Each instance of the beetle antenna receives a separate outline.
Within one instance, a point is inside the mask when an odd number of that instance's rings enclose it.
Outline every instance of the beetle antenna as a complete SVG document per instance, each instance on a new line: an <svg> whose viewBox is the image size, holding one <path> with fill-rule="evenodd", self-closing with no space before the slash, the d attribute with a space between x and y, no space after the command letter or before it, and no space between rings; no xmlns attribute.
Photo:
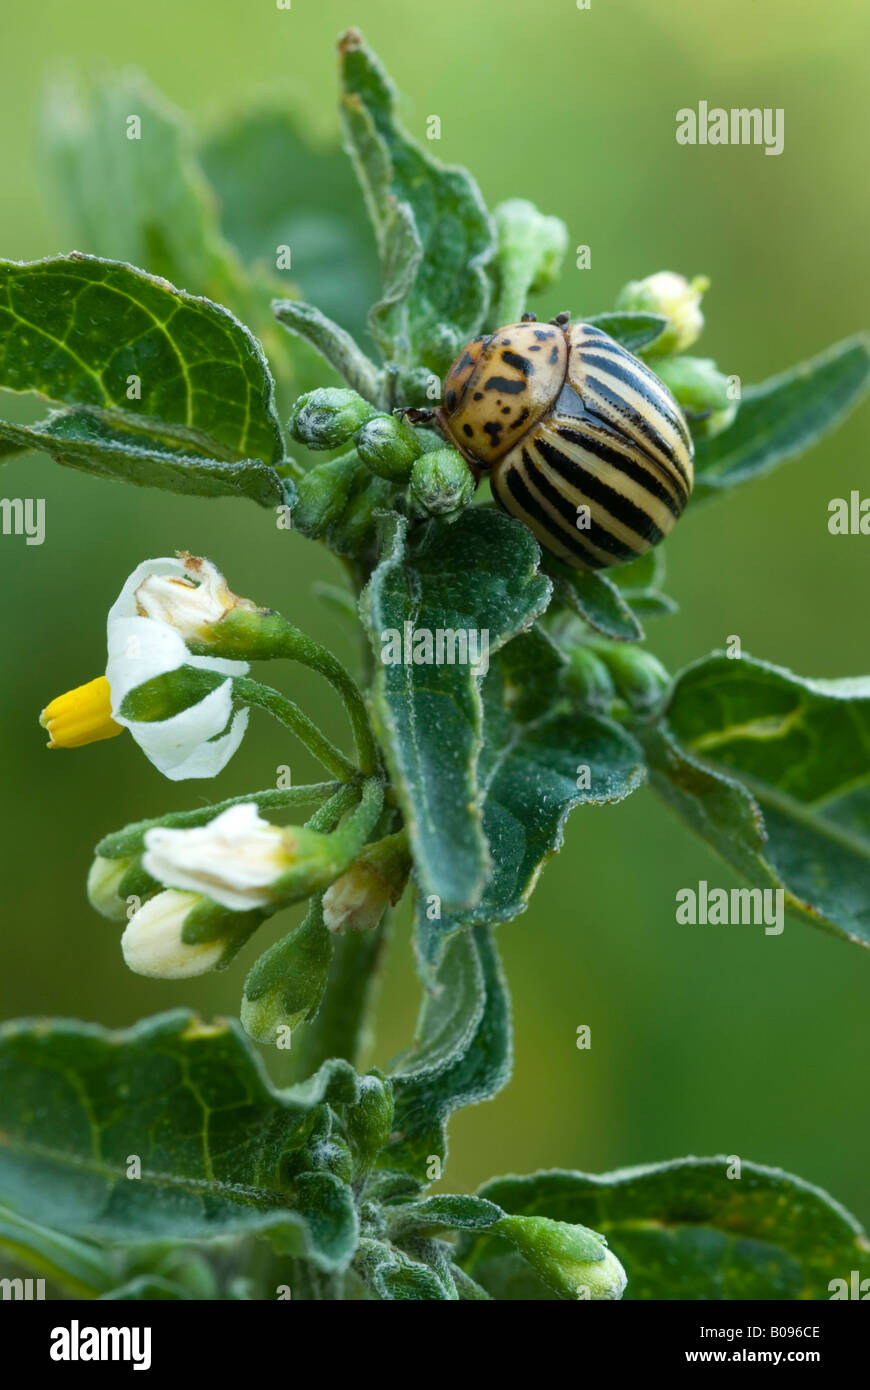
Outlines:
<svg viewBox="0 0 870 1390"><path fill-rule="evenodd" d="M571 315L570 311L563 311L549 321L551 325L558 327L564 327L571 321Z"/></svg>

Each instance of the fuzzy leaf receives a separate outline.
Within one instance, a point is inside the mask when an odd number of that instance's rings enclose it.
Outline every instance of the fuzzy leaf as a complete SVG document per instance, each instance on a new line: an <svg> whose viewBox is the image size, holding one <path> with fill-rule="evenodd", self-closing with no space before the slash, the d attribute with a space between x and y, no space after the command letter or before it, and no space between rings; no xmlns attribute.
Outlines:
<svg viewBox="0 0 870 1390"><path fill-rule="evenodd" d="M155 429L153 421L120 419L116 413L76 408L51 413L44 421L32 426L18 426L0 421L0 436L15 448L45 451L61 464L95 475L181 494L211 497L243 495L264 506L293 505L297 494L292 480L280 478L273 468L257 460L234 461L203 456L181 437L173 441L170 428Z"/></svg>
<svg viewBox="0 0 870 1390"><path fill-rule="evenodd" d="M484 1185L479 1194L513 1214L533 1214L587 1226L604 1235L629 1276L625 1299L716 1300L829 1299L829 1280L849 1276L850 1269L869 1270L868 1242L856 1220L824 1191L782 1171L743 1161L740 1178L726 1176L732 1160L723 1157L687 1158L595 1176L555 1170L522 1177L497 1178ZM466 1256L461 1263L493 1293L486 1267L503 1261L507 1245L485 1234L466 1238ZM546 1291L532 1293L526 1280L521 1291L515 1284L513 1297L548 1297ZM493 1270L503 1288L505 1270Z"/></svg>
<svg viewBox="0 0 870 1390"><path fill-rule="evenodd" d="M438 519L424 524L409 539L407 521L394 515L387 524L382 558L364 595L361 609L378 667L373 688L373 712L410 837L420 893L439 897L443 912L460 911L479 900L489 868L476 775L482 725L481 670L468 662L449 664L446 641L441 665L434 645L438 631L487 633L489 658L511 637L530 625L545 608L550 595L550 582L537 571L539 548L527 528L495 511L471 508L451 523ZM384 664L385 636L391 632L403 639L406 623L429 634L432 650L426 661Z"/></svg>
<svg viewBox="0 0 870 1390"><path fill-rule="evenodd" d="M870 341L865 334L841 341L815 357L759 384L745 389L734 423L719 435L696 441L694 498L709 496L767 472L779 463L807 451L846 417L865 393L870 379Z"/></svg>
<svg viewBox="0 0 870 1390"><path fill-rule="evenodd" d="M735 660L716 654L688 668L677 678L665 717L666 731L678 746L663 744L651 733L648 747L654 789L758 887L782 886L787 904L804 912L818 924L864 946L870 946L870 678L812 681L747 657Z"/></svg>
<svg viewBox="0 0 870 1390"><path fill-rule="evenodd" d="M391 1170L407 1171L427 1182L431 1180L427 1170L431 1156L447 1157L446 1121L456 1109L492 1098L508 1081L512 1062L510 1000L491 935L487 928L477 927L454 938L448 945L438 978L439 993L425 999L418 1029L418 1044L399 1064L392 1076L395 1100L394 1133L389 1145L382 1151L381 1166ZM462 991L462 1009L447 995L458 973L468 976L468 985Z"/></svg>
<svg viewBox="0 0 870 1390"><path fill-rule="evenodd" d="M359 1089L350 1064L332 1060L307 1082L278 1092L269 1084L258 1058L235 1023L206 1024L180 1009L118 1033L74 1022L19 1022L0 1028L0 1200L21 1216L74 1235L108 1242L193 1241L228 1235L267 1234L282 1252L308 1257L324 1269L340 1269L349 1262L356 1244L356 1220L351 1192L329 1173L307 1173L289 1181L284 1172L284 1157L304 1143L327 1102L355 1101ZM131 1154L141 1159L141 1176L135 1181L126 1177Z"/></svg>
<svg viewBox="0 0 870 1390"><path fill-rule="evenodd" d="M305 298L359 339L365 331L367 311L378 293L378 264L375 244L360 216L360 191L352 170L337 141L326 141L309 132L307 113L281 105L266 105L248 115L233 118L209 137L199 151L202 165L219 198L222 230L250 268L273 265L278 247L289 246L292 257L290 274ZM274 272L274 279L284 279L289 272Z"/></svg>
<svg viewBox="0 0 870 1390"><path fill-rule="evenodd" d="M36 392L54 402L120 412L118 424L143 422L146 433L157 435L169 425L177 446L187 440L192 452L227 461L257 459L270 464L283 458L282 438L273 403L273 381L258 343L230 312L206 300L195 298L126 264L76 254L28 263L0 261L0 386L19 392ZM130 377L137 377L141 398L129 398Z"/></svg>
<svg viewBox="0 0 870 1390"><path fill-rule="evenodd" d="M556 579L556 598L580 617L596 631L614 641L636 642L644 640L643 629L616 584L607 577L594 571L572 570L549 555L545 564Z"/></svg>
<svg viewBox="0 0 870 1390"><path fill-rule="evenodd" d="M589 317L585 321L607 333L629 351L635 353L641 352L659 337L669 322L665 317L651 313L626 311L605 313Z"/></svg>
<svg viewBox="0 0 870 1390"><path fill-rule="evenodd" d="M556 649L538 629L512 640L498 655L484 683L484 742L478 769L483 794L484 829L494 860L494 869L477 906L458 917L429 921L422 901L418 907L418 950L425 965L433 965L444 940L464 923L494 923L509 920L524 910L544 863L561 847L564 822L572 808L584 803L601 804L622 800L640 785L645 776L642 750L633 737L611 721L555 701L562 661ZM581 768L589 768L589 787L579 786Z"/></svg>
<svg viewBox="0 0 870 1390"><path fill-rule="evenodd" d="M385 353L407 369L422 364L442 378L459 349L480 330L489 306L489 286L485 269L494 252L494 231L478 188L465 169L442 165L416 144L398 124L395 113L396 96L392 83L357 31L351 29L339 43L343 97L341 111L346 137L366 198L379 245L386 295L374 321Z"/></svg>

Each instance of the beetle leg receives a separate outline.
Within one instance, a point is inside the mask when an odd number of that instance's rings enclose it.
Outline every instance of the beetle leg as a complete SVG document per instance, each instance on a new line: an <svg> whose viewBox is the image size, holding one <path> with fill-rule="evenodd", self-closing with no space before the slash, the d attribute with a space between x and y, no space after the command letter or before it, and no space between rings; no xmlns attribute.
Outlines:
<svg viewBox="0 0 870 1390"><path fill-rule="evenodd" d="M427 408L401 408L394 411L395 414L408 420L413 424L421 424L430 423L435 417L435 411Z"/></svg>

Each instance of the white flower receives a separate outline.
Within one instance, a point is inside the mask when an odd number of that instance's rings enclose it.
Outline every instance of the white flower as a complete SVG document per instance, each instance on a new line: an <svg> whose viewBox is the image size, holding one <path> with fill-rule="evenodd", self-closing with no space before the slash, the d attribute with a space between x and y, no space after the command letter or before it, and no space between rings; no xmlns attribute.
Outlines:
<svg viewBox="0 0 870 1390"><path fill-rule="evenodd" d="M204 826L185 829L154 827L146 833L143 863L147 872L162 883L206 895L227 908L238 911L269 905L273 900L272 884L295 863L292 848L297 832L283 830L262 819L254 802L232 806Z"/></svg>
<svg viewBox="0 0 870 1390"><path fill-rule="evenodd" d="M180 551L178 562L179 572L165 574L155 570L151 561L150 571L134 591L138 612L143 616L155 619L177 629L187 642L208 641L210 627L235 608L256 611L256 606L249 600L240 598L229 590L224 577L210 561Z"/></svg>
<svg viewBox="0 0 870 1390"><path fill-rule="evenodd" d="M131 918L121 940L124 958L129 968L139 974L156 978L186 978L208 972L216 967L227 949L227 941L223 939L190 945L183 942L181 936L186 917L203 901L199 894L169 889L148 900Z"/></svg>
<svg viewBox="0 0 870 1390"><path fill-rule="evenodd" d="M243 738L248 719L247 710L233 714L231 677L248 673L247 662L193 655L186 648L182 630L193 634L196 619L215 613L227 591L221 575L207 562L184 557L151 559L136 567L107 616L107 677L111 692L111 709L114 722L127 728L153 764L171 780L212 777L225 766ZM127 718L120 712L125 697L139 685L184 666L217 672L228 678L197 702L164 720L148 721ZM189 579L205 576L199 588L189 588ZM174 606L167 592L170 585L179 592Z"/></svg>

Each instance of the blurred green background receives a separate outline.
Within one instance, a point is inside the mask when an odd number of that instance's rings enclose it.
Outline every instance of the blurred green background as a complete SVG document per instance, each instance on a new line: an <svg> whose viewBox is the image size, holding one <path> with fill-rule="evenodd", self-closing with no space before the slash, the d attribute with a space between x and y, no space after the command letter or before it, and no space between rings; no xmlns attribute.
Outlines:
<svg viewBox="0 0 870 1390"><path fill-rule="evenodd" d="M5 0L6 61L0 99L4 160L0 255L25 259L72 249L69 230L39 164L36 129L42 91L61 63L86 71L137 65L204 131L264 93L302 106L315 125L336 128L333 39L348 24L360 25L402 88L404 123L421 138L429 115L441 116L440 158L469 165L489 204L519 194L567 220L571 245L589 244L593 267L580 272L570 256L561 284L537 309L605 310L624 281L664 268L711 275L703 350L751 383L870 323L866 276L868 189L866 177L868 7L849 0L733 0L728 6L596 0L583 12L570 0L443 0L431 7L402 0L294 0L289 12L265 0L150 0L150 4ZM785 1167L826 1187L865 1220L870 1219L866 1077L870 958L792 918L780 938L751 927L677 927L673 895L701 878L728 888L733 876L644 790L619 807L574 813L563 854L546 869L528 913L499 932L516 1008L516 1077L499 1099L453 1121L448 1185L465 1190L493 1173L556 1165L595 1171L683 1154L721 1152ZM339 579L339 568L315 545L276 529L270 515L243 501L202 502L101 482L29 455L5 466L4 495L46 498L47 538L41 549L2 537L3 930L0 939L0 1014L69 1014L118 1026L176 1004L235 1014L252 946L227 974L179 984L144 981L124 969L116 929L89 910L83 887L94 841L127 821L274 783L276 765L289 761L298 782L315 770L262 717L218 783L166 784L127 737L72 753L47 753L35 718L50 697L104 669L104 614L135 562L183 548L215 558L237 591L279 608L352 661L353 643L308 591L312 579ZM866 407L821 448L766 479L688 516L667 546L668 584L681 613L649 622L650 644L673 669L739 635L745 651L817 677L870 672L867 620L869 540L827 534L827 501L870 486ZM678 147L675 110L698 103L785 108L785 153L773 159L756 147ZM400 922L383 987L374 1059L385 1059L407 1042L419 1002L406 921ZM287 671L297 698L318 712L327 702L315 678ZM347 272L340 259L334 264L333 313ZM592 1051L575 1048L579 1024L592 1025ZM340 713L329 703L329 731L343 737ZM261 179L275 193L275 172L264 166Z"/></svg>

